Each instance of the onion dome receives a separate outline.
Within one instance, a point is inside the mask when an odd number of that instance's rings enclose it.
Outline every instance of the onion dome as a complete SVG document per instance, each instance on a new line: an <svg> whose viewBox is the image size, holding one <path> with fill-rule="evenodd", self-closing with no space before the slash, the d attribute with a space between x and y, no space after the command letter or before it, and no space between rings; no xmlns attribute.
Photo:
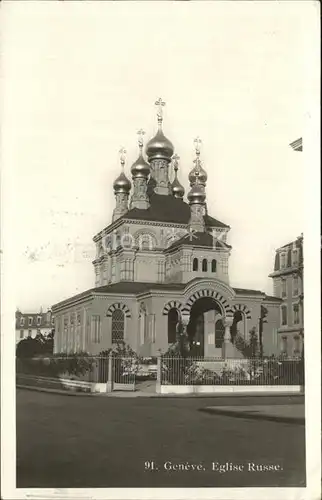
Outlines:
<svg viewBox="0 0 322 500"><path fill-rule="evenodd" d="M171 185L171 187L172 193L175 198L179 198L182 199L184 195L185 191L183 186L180 183L177 176L179 155L175 155L173 158L174 162L174 167L175 177Z"/></svg>
<svg viewBox="0 0 322 500"><path fill-rule="evenodd" d="M190 183L190 187L194 185L196 181L196 174L197 170L199 172L198 179L200 184L204 186L206 185L207 179L207 175L206 171L202 168L201 164L200 155L200 146L202 141L198 136L194 141L196 154L196 158L194 161L195 165L191 171L190 172L188 178Z"/></svg>
<svg viewBox="0 0 322 500"><path fill-rule="evenodd" d="M174 152L174 147L170 140L165 137L162 130L162 123L163 119L162 108L165 104L161 98L155 103L158 108L158 114L157 112L158 120L158 130L156 135L147 143L146 148L146 153L149 161L158 159L162 159L166 160L170 162Z"/></svg>
<svg viewBox="0 0 322 500"><path fill-rule="evenodd" d="M140 151L138 159L135 161L131 168L132 177L135 178L146 178L149 176L150 172L150 167L148 163L144 160L142 151L143 149L143 136L145 133L141 128L138 132L139 138L138 142Z"/></svg>
<svg viewBox="0 0 322 500"><path fill-rule="evenodd" d="M115 194L118 193L124 193L128 194L130 192L131 188L131 183L129 179L126 176L124 172L125 156L126 151L122 148L120 151L120 155L121 167L122 169L121 173L113 183L113 187Z"/></svg>
<svg viewBox="0 0 322 500"><path fill-rule="evenodd" d="M199 174L197 170L196 175L196 182L195 182L187 196L190 205L191 204L204 204L206 197L204 186L199 183Z"/></svg>
<svg viewBox="0 0 322 500"><path fill-rule="evenodd" d="M199 172L199 176L198 178L201 185L205 186L207 181L207 174L205 170L201 167L201 163L199 158L197 158L194 162L196 163L195 167L190 171L188 178L191 186L195 184L196 180L196 174L197 170Z"/></svg>

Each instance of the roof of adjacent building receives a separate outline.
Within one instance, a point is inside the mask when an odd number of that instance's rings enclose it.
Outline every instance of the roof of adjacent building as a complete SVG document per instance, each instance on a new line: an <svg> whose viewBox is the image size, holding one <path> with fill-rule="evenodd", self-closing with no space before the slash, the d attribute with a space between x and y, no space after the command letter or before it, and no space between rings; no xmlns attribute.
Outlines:
<svg viewBox="0 0 322 500"><path fill-rule="evenodd" d="M211 234L207 232L192 232L188 233L178 240L173 243L167 250L170 250L178 247L182 245L209 247L218 249L222 248L226 248L230 249L231 246L215 237Z"/></svg>
<svg viewBox="0 0 322 500"><path fill-rule="evenodd" d="M294 149L292 150L299 151L303 151L303 142L302 138L300 138L290 143L290 146Z"/></svg>
<svg viewBox="0 0 322 500"><path fill-rule="evenodd" d="M53 321L53 317L50 311L46 312L47 313L42 312L34 313L24 313L18 310L17 310L15 314L16 322L16 328L20 329L25 328L41 328L50 327ZM22 318L24 319L24 324L22 327L20 323ZM41 318L41 320L38 324L37 318ZM29 318L33 319L29 325ZM49 318L48 316L49 313Z"/></svg>
<svg viewBox="0 0 322 500"><path fill-rule="evenodd" d="M166 196L154 193L150 195L150 205L148 209L142 209L134 208L128 211L122 218L125 219L146 220L151 221L172 223L185 224L189 223L191 212L190 207L186 202L171 195ZM229 228L229 226L218 220L206 214L204 218L206 226L211 227Z"/></svg>

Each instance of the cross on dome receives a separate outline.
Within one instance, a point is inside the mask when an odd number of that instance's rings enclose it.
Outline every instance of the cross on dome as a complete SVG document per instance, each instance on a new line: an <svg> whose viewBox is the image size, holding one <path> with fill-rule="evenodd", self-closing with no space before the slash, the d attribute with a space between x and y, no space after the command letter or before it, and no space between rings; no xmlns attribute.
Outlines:
<svg viewBox="0 0 322 500"><path fill-rule="evenodd" d="M167 104L162 100L161 96L155 103L155 104L157 107L157 112L158 122L162 122L163 118L163 110L162 108Z"/></svg>
<svg viewBox="0 0 322 500"><path fill-rule="evenodd" d="M181 157L177 154L175 154L172 158L173 166L175 171L179 170L178 169L178 166L180 158Z"/></svg>
<svg viewBox="0 0 322 500"><path fill-rule="evenodd" d="M127 152L125 148L124 147L121 147L120 151L119 149L120 158L120 162L123 169L124 167L126 157L125 156Z"/></svg>
<svg viewBox="0 0 322 500"><path fill-rule="evenodd" d="M198 157L200 154L200 146L202 143L202 141L198 135L194 140L195 148L195 150Z"/></svg>
<svg viewBox="0 0 322 500"><path fill-rule="evenodd" d="M143 136L145 135L145 131L142 128L137 131L138 139L138 143L141 150L143 147Z"/></svg>

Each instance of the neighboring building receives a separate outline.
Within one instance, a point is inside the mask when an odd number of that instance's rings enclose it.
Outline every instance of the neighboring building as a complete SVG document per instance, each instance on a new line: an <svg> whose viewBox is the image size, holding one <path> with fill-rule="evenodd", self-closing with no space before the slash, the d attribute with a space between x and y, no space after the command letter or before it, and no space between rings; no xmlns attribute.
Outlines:
<svg viewBox="0 0 322 500"><path fill-rule="evenodd" d="M280 348L280 352L290 356L298 356L302 353L304 328L303 305L303 234L295 240L281 247L276 250L274 272L269 275L273 278L274 295L281 298L282 302L280 306L280 325L278 332Z"/></svg>
<svg viewBox="0 0 322 500"><path fill-rule="evenodd" d="M293 148L294 151L301 151L302 153L303 149L302 138L301 138L294 141L289 145Z"/></svg>
<svg viewBox="0 0 322 500"><path fill-rule="evenodd" d="M85 351L96 354L123 340L143 356L158 355L175 342L179 319L188 336L190 345L196 354L202 356L241 356L231 341L238 331L246 340L252 327L258 331L261 314L265 311L266 317L261 334L264 354L278 353L277 332L281 299L268 296L260 291L232 287L229 278L229 259L232 248L227 242L228 225L214 218L208 213L206 195L207 174L200 158L200 139L195 140L196 159L189 175L190 190L184 202L184 189L178 178L178 156L174 154L174 146L164 135L162 128L162 101L158 100L158 132L146 145L146 160L143 153L143 131L139 131L139 155L131 168L132 184L124 173L125 151L121 150L121 173L113 185L116 201L111 224L95 235L96 257L94 261L95 287L54 305L52 309L56 319L54 352L74 352ZM174 180L170 183L169 174L170 163L174 171Z"/></svg>
<svg viewBox="0 0 322 500"><path fill-rule="evenodd" d="M24 313L17 309L15 316L16 316L16 322L15 326L16 334L16 343L28 337L35 338L38 333L40 333L43 335L47 335L51 332L54 327L55 320L50 309L45 314L41 311L37 313Z"/></svg>

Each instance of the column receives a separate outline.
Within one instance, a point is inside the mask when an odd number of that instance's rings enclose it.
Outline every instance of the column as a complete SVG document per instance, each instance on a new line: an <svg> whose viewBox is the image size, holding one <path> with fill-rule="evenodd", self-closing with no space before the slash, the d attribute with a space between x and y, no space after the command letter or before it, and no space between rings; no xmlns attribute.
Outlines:
<svg viewBox="0 0 322 500"><path fill-rule="evenodd" d="M189 349L188 342L188 336L187 329L190 319L190 313L181 313L181 319L180 326L178 334L179 338L179 343L181 352L185 352Z"/></svg>

